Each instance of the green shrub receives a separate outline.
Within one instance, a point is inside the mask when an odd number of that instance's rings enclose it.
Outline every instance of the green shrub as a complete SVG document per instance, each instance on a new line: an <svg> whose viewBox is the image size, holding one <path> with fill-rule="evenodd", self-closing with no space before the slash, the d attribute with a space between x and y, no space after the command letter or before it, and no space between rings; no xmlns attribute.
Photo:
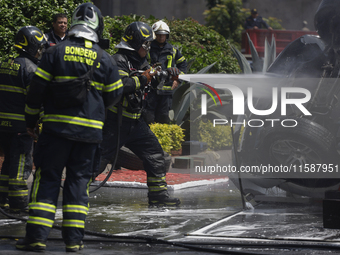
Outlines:
<svg viewBox="0 0 340 255"><path fill-rule="evenodd" d="M36 26L44 32L47 32L52 26L52 19L54 14L59 13L66 13L70 21L71 15L77 6L82 3L90 1L80 0L42 0L38 1L26 0L1 0L0 3L0 58L6 58L14 52L13 49L15 35L21 27L31 25Z"/></svg>
<svg viewBox="0 0 340 255"><path fill-rule="evenodd" d="M196 21L190 18L183 20L175 19L171 20L165 19L164 20L171 28L170 42L179 48L187 60L195 59L190 69L190 73L195 73L199 70L217 61L213 68L209 71L212 73L239 73L240 70L236 60L233 56L229 46L229 42L222 36L213 30L200 24ZM0 0L0 7L1 14L0 19L0 59L5 58L14 53L13 47L15 35L20 28L27 25L35 25L45 33L51 28L53 15L57 13L67 13L70 22L71 15L78 4L89 1L83 0L46 0L36 1L24 0L20 1L16 0ZM147 18L143 16L133 15L124 15L126 16L104 17L104 30L103 37L110 39L111 44L107 52L112 55L118 50L113 47L119 43L126 27L131 23L135 21L142 21L150 25L157 21L156 17L151 16Z"/></svg>
<svg viewBox="0 0 340 255"><path fill-rule="evenodd" d="M196 140L203 142L206 142L208 146L208 150L212 150L214 151L224 149L224 148L232 146L232 144L231 129L229 125L217 125L213 128L213 124L211 121L207 121L199 120L198 123L194 123L191 127L191 139Z"/></svg>
<svg viewBox="0 0 340 255"><path fill-rule="evenodd" d="M171 124L164 124L154 123L150 125L150 127L151 131L155 134L159 141L164 151L170 154L172 150L178 150L182 147L182 143L184 139L183 129L178 126L179 125Z"/></svg>
<svg viewBox="0 0 340 255"><path fill-rule="evenodd" d="M239 65L233 56L229 44L230 42L221 35L212 29L202 25L191 18L188 18L184 20L175 19L171 20L165 18L162 20L169 25L171 32L169 42L181 50L182 53L187 60L195 59L188 73L196 73L201 69L215 62L217 62L210 71L210 73L240 73ZM110 38L111 46L108 52L113 55L117 50L113 47L119 43L126 27L131 23L135 21L141 21L151 25L157 21L153 16L146 18L145 16L131 15L124 15L126 16L105 17L105 23L104 38Z"/></svg>

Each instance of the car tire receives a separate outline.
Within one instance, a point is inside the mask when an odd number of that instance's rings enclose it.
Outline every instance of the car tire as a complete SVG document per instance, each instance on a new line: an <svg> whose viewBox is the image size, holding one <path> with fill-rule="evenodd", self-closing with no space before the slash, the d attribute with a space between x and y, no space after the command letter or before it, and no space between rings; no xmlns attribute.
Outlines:
<svg viewBox="0 0 340 255"><path fill-rule="evenodd" d="M295 127L273 127L265 129L261 156L263 162L273 165L292 165L315 164L333 164L335 165L339 163L339 155L336 149L336 139L326 128L310 120L301 118L296 120L299 124ZM314 187L314 188L331 186L339 182L339 179L325 179L319 178L315 179L311 178L297 178L295 179L288 179L286 180L305 187Z"/></svg>

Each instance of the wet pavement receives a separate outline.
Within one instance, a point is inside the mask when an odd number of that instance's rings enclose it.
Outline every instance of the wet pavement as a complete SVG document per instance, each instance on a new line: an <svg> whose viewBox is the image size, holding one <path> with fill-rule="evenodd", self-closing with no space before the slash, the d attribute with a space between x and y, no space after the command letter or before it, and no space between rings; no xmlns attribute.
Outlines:
<svg viewBox="0 0 340 255"><path fill-rule="evenodd" d="M181 189L175 189L169 193L173 196L180 198L182 202L181 206L177 208L148 208L147 189L143 188L132 188L104 187L90 194L90 208L86 221L86 234L84 240L84 249L75 254L160 254L164 255L171 254L278 254L340 254L340 239L339 230L323 228L322 202L302 198L294 203L289 202L264 202L257 204L251 209L243 211L240 193L231 181L225 182ZM0 213L0 254L26 254L26 252L15 250L16 239L25 236L25 223L21 221L10 219ZM54 255L66 253L59 229L53 228L50 234L45 253ZM60 197L57 211L55 224L60 225L62 220L61 201ZM171 169L172 172L180 172L185 170ZM286 201L281 196L280 201ZM31 252L27 254L42 254ZM92 186L90 190L96 187Z"/></svg>
<svg viewBox="0 0 340 255"><path fill-rule="evenodd" d="M167 209L163 208L149 208L147 202L147 189L115 188L104 187L95 192L90 194L90 208L86 223L86 231L91 231L107 235L136 236L159 238L167 240L178 237L207 225L213 223L226 216L240 210L242 206L239 191L230 183L223 183L219 184L203 186L175 191L171 194L181 199L182 205L178 208ZM85 249L78 253L83 254L171 254L178 252L185 254L198 254L187 249L168 245L146 244L145 240L129 239L116 243L116 239L110 239L86 234L85 238ZM0 237L22 237L25 233L25 224L19 221L7 219L4 215L0 215ZM64 243L60 240L48 240L46 254L59 254L64 252ZM0 239L0 250L6 252L3 254L19 254L23 252L14 249L15 242L13 239ZM61 239L60 230L52 229L49 237L53 239ZM60 225L62 217L60 206L58 206L55 223ZM134 240L140 242L136 244L127 243ZM97 239L94 241L86 241L88 239Z"/></svg>
<svg viewBox="0 0 340 255"><path fill-rule="evenodd" d="M262 203L255 205L254 209L243 211L239 192L231 182L185 189L174 191L172 195L181 198L182 204L179 208L149 208L147 204L147 189L139 189L103 187L90 195L90 208L86 223L86 234L84 240L85 248L77 254L214 254L218 253L230 254L337 254L340 250L340 238L339 231L335 229L324 229L322 222L322 205L319 201L313 204L281 203ZM24 236L25 223L9 219L0 214L0 248L1 254L23 254L25 253L14 249L15 242L14 237L20 237ZM45 254L65 254L65 248L61 238L60 230L52 229ZM56 216L56 224L61 225L61 212L59 204ZM169 243L162 244L158 240L164 240Z"/></svg>

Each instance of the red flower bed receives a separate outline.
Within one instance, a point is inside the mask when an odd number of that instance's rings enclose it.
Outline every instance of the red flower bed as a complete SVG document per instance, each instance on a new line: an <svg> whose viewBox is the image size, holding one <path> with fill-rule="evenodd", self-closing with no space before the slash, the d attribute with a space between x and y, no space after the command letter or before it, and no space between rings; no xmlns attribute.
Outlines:
<svg viewBox="0 0 340 255"><path fill-rule="evenodd" d="M111 182L116 181L135 182L146 183L146 172L143 170L130 170L125 169L121 170L118 170L114 171L108 180L109 181ZM166 178L168 186L169 185L179 184L191 181L207 180L216 179L227 178L226 176L222 177L208 175L204 176L194 176L189 174L171 173L167 173ZM96 179L96 180L101 181L105 180L106 174L100 174Z"/></svg>

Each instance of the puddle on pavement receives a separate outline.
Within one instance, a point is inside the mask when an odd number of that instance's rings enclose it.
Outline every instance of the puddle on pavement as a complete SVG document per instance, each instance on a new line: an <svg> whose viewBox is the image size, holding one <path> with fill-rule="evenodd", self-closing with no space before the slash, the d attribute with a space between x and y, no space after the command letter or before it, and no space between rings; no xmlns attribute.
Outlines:
<svg viewBox="0 0 340 255"><path fill-rule="evenodd" d="M163 237L182 234L193 231L227 216L241 209L242 205L239 190L230 182L179 190L169 193L173 196L180 198L182 205L178 208L149 208L147 202L147 189L141 189L121 188L103 187L90 194L90 209L86 221L86 230L110 234L133 235L151 235L157 237ZM25 224L24 223L6 219L2 214L0 220L1 233L22 236L25 234ZM62 214L61 207L61 198L60 196L56 217L56 224L61 225ZM51 231L50 238L55 235L60 236L57 231Z"/></svg>

